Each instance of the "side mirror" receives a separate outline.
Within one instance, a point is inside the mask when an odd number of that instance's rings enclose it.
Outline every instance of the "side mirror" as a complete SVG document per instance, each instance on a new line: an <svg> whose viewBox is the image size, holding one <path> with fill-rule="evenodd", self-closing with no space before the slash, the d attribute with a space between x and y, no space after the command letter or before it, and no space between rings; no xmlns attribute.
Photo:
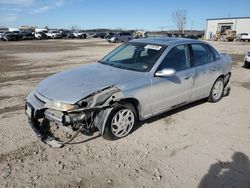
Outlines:
<svg viewBox="0 0 250 188"><path fill-rule="evenodd" d="M170 68L166 68L164 69L163 69L159 71L158 70L155 74L155 76L160 77L164 77L171 76L175 75L176 71L174 69Z"/></svg>

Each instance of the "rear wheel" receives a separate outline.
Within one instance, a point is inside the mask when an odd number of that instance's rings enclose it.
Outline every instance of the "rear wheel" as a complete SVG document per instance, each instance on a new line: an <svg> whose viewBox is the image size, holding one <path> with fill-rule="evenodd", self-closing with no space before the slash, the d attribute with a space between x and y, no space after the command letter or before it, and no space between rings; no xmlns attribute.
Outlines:
<svg viewBox="0 0 250 188"><path fill-rule="evenodd" d="M224 79L221 77L219 77L215 82L210 92L209 101L212 102L216 102L220 101L224 94Z"/></svg>
<svg viewBox="0 0 250 188"><path fill-rule="evenodd" d="M105 130L103 134L104 139L113 140L125 137L126 136L131 132L137 120L137 115L135 109L133 105L129 103L125 104L115 104L114 107L110 113L105 126Z"/></svg>

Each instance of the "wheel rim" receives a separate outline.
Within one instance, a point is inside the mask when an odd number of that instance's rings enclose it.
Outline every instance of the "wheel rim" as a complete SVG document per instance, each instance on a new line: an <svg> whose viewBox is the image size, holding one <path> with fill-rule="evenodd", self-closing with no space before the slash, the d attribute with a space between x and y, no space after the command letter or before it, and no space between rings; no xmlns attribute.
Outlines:
<svg viewBox="0 0 250 188"><path fill-rule="evenodd" d="M134 125L135 119L134 114L131 110L127 109L121 109L116 113L112 119L111 124L111 130L113 134L117 137L123 137L127 135L132 129Z"/></svg>
<svg viewBox="0 0 250 188"><path fill-rule="evenodd" d="M218 80L215 84L213 88L213 98L216 100L218 100L221 96L223 92L223 86L224 88L223 83L223 81L222 80Z"/></svg>

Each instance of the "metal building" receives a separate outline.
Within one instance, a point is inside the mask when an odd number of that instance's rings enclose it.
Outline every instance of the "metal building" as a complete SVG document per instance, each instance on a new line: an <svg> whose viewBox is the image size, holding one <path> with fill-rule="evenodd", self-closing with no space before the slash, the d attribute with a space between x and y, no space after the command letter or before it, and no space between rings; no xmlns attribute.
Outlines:
<svg viewBox="0 0 250 188"><path fill-rule="evenodd" d="M236 34L244 33L248 33L249 36L250 34L250 17L235 17L231 18L221 18L207 19L207 23L205 33L204 39L212 39L213 35L217 34L215 33L218 32L224 32L224 31L229 29L231 30L235 30L236 32Z"/></svg>

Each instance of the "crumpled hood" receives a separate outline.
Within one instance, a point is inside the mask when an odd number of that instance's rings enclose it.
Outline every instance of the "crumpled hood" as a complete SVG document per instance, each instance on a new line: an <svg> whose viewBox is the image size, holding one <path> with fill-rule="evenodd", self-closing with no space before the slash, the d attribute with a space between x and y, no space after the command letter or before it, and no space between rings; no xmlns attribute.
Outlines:
<svg viewBox="0 0 250 188"><path fill-rule="evenodd" d="M45 79L39 83L36 89L38 93L45 97L49 99L67 103L73 104L93 93L102 89L110 86L115 85L120 88L123 88L126 83L132 82L139 78L143 77L143 73L120 69L98 63L91 63L93 64L88 64L66 71L55 74Z"/></svg>

